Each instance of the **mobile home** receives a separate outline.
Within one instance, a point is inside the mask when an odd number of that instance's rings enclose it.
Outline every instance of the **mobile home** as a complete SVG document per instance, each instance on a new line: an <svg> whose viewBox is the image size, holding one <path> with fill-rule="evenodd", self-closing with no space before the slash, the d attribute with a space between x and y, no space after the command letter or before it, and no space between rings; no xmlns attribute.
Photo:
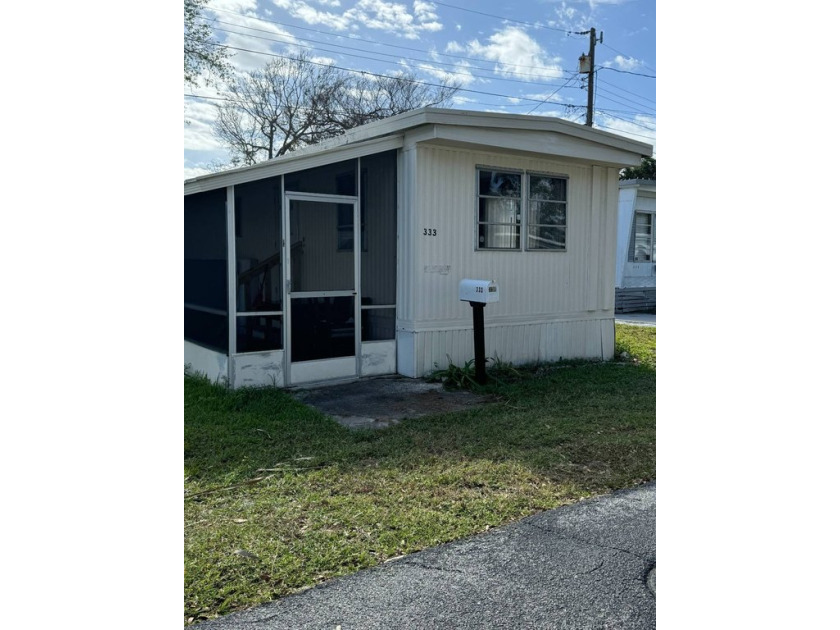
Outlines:
<svg viewBox="0 0 840 630"><path fill-rule="evenodd" d="M614 353L614 279L620 168L638 165L653 147L627 138L555 118L424 108L365 125L334 139L256 165L190 179L184 183L185 237L185 365L233 387L256 385L289 386L324 381L390 374L421 377L451 360L459 365L473 356L472 313L468 302L459 300L459 282L466 278L493 280L500 298L485 310L487 354L517 364L577 357L611 359Z"/></svg>

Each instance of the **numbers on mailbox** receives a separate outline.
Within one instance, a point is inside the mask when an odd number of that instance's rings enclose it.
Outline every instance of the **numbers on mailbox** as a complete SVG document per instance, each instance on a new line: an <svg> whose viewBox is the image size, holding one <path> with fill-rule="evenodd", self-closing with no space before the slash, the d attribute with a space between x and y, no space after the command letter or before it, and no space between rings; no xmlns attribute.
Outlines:
<svg viewBox="0 0 840 630"><path fill-rule="evenodd" d="M424 228L423 231L423 235L426 236L437 236L437 229L435 228Z"/></svg>

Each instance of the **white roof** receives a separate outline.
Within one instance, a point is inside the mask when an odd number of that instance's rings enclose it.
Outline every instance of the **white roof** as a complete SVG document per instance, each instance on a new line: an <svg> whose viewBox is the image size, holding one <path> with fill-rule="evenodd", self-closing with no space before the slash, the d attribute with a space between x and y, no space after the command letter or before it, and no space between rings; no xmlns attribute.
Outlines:
<svg viewBox="0 0 840 630"><path fill-rule="evenodd" d="M277 158L254 165L185 180L184 193L188 194L246 182L402 147L404 137L426 126L432 132L417 136L417 141L431 141L439 143L512 150L583 159L622 166L640 164L641 158L652 156L652 146L622 136L552 117L434 108L421 108L361 126L319 144L299 149ZM510 142L518 136L521 142Z"/></svg>

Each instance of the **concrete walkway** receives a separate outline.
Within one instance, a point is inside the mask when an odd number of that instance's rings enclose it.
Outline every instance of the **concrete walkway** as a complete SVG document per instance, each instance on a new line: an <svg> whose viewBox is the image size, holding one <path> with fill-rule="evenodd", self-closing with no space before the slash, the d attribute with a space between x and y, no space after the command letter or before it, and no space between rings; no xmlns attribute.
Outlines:
<svg viewBox="0 0 840 630"><path fill-rule="evenodd" d="M655 629L655 482L639 487L545 512L484 534L429 549L262 606L197 625L204 630L299 630L492 629Z"/></svg>

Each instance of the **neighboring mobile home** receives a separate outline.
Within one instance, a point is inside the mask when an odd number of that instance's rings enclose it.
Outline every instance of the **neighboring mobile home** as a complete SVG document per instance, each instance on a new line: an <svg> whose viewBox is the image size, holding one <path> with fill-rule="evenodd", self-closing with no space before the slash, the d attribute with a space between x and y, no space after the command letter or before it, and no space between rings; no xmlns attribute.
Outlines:
<svg viewBox="0 0 840 630"><path fill-rule="evenodd" d="M495 280L501 299L485 308L487 355L517 364L580 357L611 359L614 353L614 281L619 170L653 154L650 145L555 118L424 108L366 125L324 143L252 166L185 181L185 365L231 386L266 385L288 386L329 380L391 374L421 377L451 361L461 365L474 356L471 305L458 299L459 281L466 278Z"/></svg>
<svg viewBox="0 0 840 630"><path fill-rule="evenodd" d="M655 312L656 302L656 181L633 179L619 182L619 193L617 244L615 280L615 313L635 312Z"/></svg>

